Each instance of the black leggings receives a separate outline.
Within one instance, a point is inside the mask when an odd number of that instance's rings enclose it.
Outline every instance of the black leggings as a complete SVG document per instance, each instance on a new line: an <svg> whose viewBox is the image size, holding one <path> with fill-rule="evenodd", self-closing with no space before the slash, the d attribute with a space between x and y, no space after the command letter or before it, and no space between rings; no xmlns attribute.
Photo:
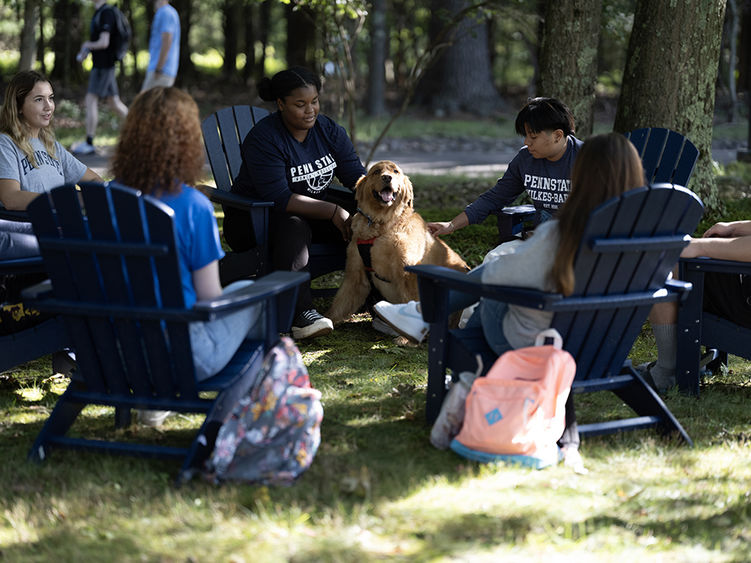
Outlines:
<svg viewBox="0 0 751 563"><path fill-rule="evenodd" d="M271 271L281 270L294 271L308 271L310 248L311 243L342 241L342 234L330 220L313 220L290 214L274 208L270 214L269 223L269 262ZM249 221L247 213L226 208L225 212L224 231L225 238L234 251L241 252L253 247L255 243L248 227ZM328 188L324 199L335 203L349 212L354 213L356 206L353 193L347 190ZM312 308L312 299L310 281L300 286L295 312L295 316L304 311Z"/></svg>

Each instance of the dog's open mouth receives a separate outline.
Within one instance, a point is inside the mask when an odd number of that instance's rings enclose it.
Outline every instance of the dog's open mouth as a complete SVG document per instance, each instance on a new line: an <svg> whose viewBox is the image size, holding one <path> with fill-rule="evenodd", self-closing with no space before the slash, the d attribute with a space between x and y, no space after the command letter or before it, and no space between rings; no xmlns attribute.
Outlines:
<svg viewBox="0 0 751 563"><path fill-rule="evenodd" d="M390 205L394 202L396 194L390 186L385 187L379 192L375 190L372 192L375 199L387 205Z"/></svg>

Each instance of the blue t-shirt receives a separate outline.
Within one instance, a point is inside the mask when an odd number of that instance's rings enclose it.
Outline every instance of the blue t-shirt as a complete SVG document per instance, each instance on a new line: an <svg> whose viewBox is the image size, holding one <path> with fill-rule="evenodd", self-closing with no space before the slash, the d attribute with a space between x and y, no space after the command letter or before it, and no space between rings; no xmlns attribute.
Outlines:
<svg viewBox="0 0 751 563"><path fill-rule="evenodd" d="M204 195L194 188L183 184L179 194L165 193L159 199L175 211L175 222L177 234L178 252L180 259L180 272L186 308L192 307L196 300L196 296L192 278L192 272L201 269L213 261L221 259L224 255L221 245L218 228L214 214L213 205Z"/></svg>
<svg viewBox="0 0 751 563"><path fill-rule="evenodd" d="M565 201L570 190L570 179L574 161L583 142L569 134L567 141L567 150L559 160L553 162L545 158L534 158L529 152L526 146L522 147L509 164L505 174L497 182L495 186L484 193L464 209L470 224L477 224L485 220L490 213L497 213L505 206L511 204L525 189L537 210L553 214Z"/></svg>
<svg viewBox="0 0 751 563"><path fill-rule="evenodd" d="M179 16L175 8L169 4L165 4L156 12L152 25L149 43L149 55L150 57L147 71L155 71L159 58L161 47L162 33L172 33L172 38L171 45L166 60L162 69L163 74L173 77L177 75L179 61L180 45L180 36L181 32Z"/></svg>
<svg viewBox="0 0 751 563"><path fill-rule="evenodd" d="M273 201L278 209L285 210L292 193L304 195L322 200L335 175L344 187L353 188L357 181L366 171L344 128L325 115L319 114L313 128L309 130L305 140L301 142L295 139L285 126L278 110L261 120L250 130L242 145L243 164L232 188L233 192L268 201Z"/></svg>

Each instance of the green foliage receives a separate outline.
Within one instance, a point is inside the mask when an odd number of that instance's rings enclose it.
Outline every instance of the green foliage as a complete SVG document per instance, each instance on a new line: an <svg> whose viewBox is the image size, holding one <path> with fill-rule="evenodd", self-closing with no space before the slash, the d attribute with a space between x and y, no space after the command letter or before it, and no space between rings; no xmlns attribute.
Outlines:
<svg viewBox="0 0 751 563"><path fill-rule="evenodd" d="M0 466L0 542L3 561L160 561L375 561L524 560L619 561L634 557L647 561L749 561L751 438L748 427L748 405L751 400L751 363L732 357L728 369L704 378L700 399L669 392L664 400L696 443L693 450L649 430L583 440L581 449L590 474L579 477L562 466L536 471L501 465L485 466L430 447L424 417L428 346L403 346L372 329L368 313L360 313L325 337L298 343L315 386L322 391L325 412L320 449L310 470L292 487L282 489L231 483L217 488L197 479L178 490L171 485L179 463L56 450L41 466L24 461L29 447L68 381L49 374L49 357L0 374L0 446L5 460ZM412 175L418 209L427 220L448 220L493 180ZM197 416L170 417L162 431L135 425L125 430L112 430L112 409L88 407L75 432L184 445L201 422ZM495 225L489 220L444 238L474 266L495 242ZM622 416L623 402L602 393L577 397L577 417L582 422ZM635 364L655 358L655 343L647 326L630 354ZM728 215L749 214L736 199L728 202ZM315 303L323 311L331 299Z"/></svg>

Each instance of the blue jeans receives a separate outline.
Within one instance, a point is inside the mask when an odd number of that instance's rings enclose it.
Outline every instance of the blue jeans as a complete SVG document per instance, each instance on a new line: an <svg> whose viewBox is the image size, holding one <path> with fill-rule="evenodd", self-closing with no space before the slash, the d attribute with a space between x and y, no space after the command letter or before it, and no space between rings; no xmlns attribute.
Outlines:
<svg viewBox="0 0 751 563"><path fill-rule="evenodd" d="M264 326L263 319L264 305L257 304L211 321L190 323L190 337L197 380L201 381L214 375L226 366L245 338L263 335ZM253 280L241 280L231 284L224 288L223 294L227 294L253 284Z"/></svg>
<svg viewBox="0 0 751 563"><path fill-rule="evenodd" d="M21 258L35 256L39 256L39 249L37 240L34 234L30 223L12 221L0 219L0 258L7 259Z"/></svg>

